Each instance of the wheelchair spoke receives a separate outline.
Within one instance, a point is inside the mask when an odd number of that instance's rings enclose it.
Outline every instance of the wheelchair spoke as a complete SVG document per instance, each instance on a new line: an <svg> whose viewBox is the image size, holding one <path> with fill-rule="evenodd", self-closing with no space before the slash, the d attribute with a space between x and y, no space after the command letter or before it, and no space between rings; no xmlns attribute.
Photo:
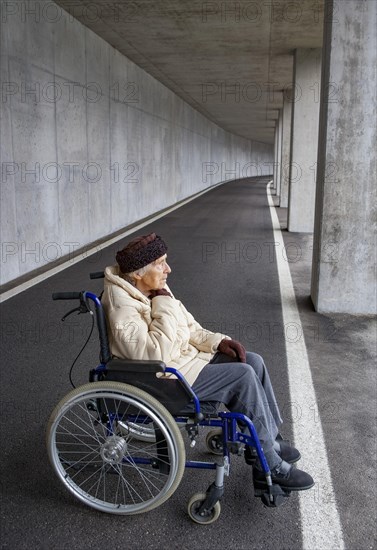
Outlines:
<svg viewBox="0 0 377 550"><path fill-rule="evenodd" d="M50 421L49 444L49 455L56 472L70 491L83 502L101 511L124 514L135 513L152 509L166 500L174 491L178 485L184 470L184 448L181 434L170 414L152 397L138 389L114 382L100 383L95 382L71 392L55 410Z"/></svg>
<svg viewBox="0 0 377 550"><path fill-rule="evenodd" d="M102 465L103 461L97 460L96 459L97 453L92 452L86 454L78 460L72 463L70 463L70 467L69 468L78 470L76 469L80 466L80 470L77 471L77 474L81 472L82 470L90 465L92 466L97 463ZM67 450L61 453L64 457L67 453ZM89 462L89 457L94 454L93 458ZM71 451L75 454L77 453L73 451ZM73 479L74 475L70 477Z"/></svg>
<svg viewBox="0 0 377 550"><path fill-rule="evenodd" d="M93 416L91 415L89 409L88 410L88 405L86 402L85 410L90 423L90 425L97 439L98 443L100 443L100 440L96 430L95 427ZM98 423L98 419L96 419L97 425L101 425L101 428L102 426L103 425Z"/></svg>
<svg viewBox="0 0 377 550"><path fill-rule="evenodd" d="M102 463L97 462L98 466L95 471L92 472L89 476L84 478L85 479L80 478L80 482L79 483L82 488L86 482L87 483L93 476L94 476L99 472L97 471L102 471L104 467L103 463L101 462ZM83 466L83 468L77 472L72 476L69 478L73 481L80 474L87 471L86 470ZM92 468L91 469L93 468L93 463L91 463ZM89 492L92 487L90 487ZM93 487L95 485L96 484L94 483Z"/></svg>
<svg viewBox="0 0 377 550"><path fill-rule="evenodd" d="M134 504L137 502L134 497L132 493L136 494L138 498L138 502L142 502L143 500L142 496L138 493L126 479L123 474L119 465L113 465L114 470L118 473L118 484L121 484L123 490L123 494L124 502L126 502L126 497L124 492L124 488L126 488L131 499Z"/></svg>
<svg viewBox="0 0 377 550"><path fill-rule="evenodd" d="M84 426L74 421L74 419L65 416L65 420L68 425L67 426L60 426L60 429L64 429L68 434L73 435L68 424L70 424L79 431L81 438L86 436L90 439L94 440L95 442L100 443L100 439L93 425L93 433L89 432L86 428L87 424L84 422ZM99 424L99 427L104 428L102 424ZM77 414L73 415L80 418ZM101 435L104 439L105 434Z"/></svg>
<svg viewBox="0 0 377 550"><path fill-rule="evenodd" d="M96 448L97 447L93 447L83 440L81 434L74 434L68 430L66 428L64 432L61 431L57 433L57 435L62 436L69 436L74 439L74 441L70 440L66 442L62 440L59 440L59 446L70 445L68 446L72 447L72 445L82 446L87 448L94 452L95 452Z"/></svg>
<svg viewBox="0 0 377 550"><path fill-rule="evenodd" d="M100 471L100 475L97 483L96 481L93 486L89 488L88 492L91 492L91 490L95 485L96 487L95 498L98 498L98 492L100 488L101 482L102 480L103 482L103 500L106 501L106 475L105 477L106 469L107 465L103 465Z"/></svg>
<svg viewBox="0 0 377 550"><path fill-rule="evenodd" d="M132 465L136 471L139 475L140 479L143 483L145 487L152 497L154 494L151 490L150 485L151 485L157 490L159 490L157 486L153 484L150 478L147 474L152 473L148 470L141 468L134 462L132 462ZM160 478L160 476L157 477Z"/></svg>

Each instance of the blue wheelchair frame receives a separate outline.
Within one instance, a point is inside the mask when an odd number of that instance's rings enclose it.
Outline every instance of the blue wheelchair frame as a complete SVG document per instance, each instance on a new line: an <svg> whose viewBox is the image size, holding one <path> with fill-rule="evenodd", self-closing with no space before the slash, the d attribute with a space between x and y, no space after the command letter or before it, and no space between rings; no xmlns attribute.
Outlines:
<svg viewBox="0 0 377 550"><path fill-rule="evenodd" d="M185 468L216 470L216 478L206 491L206 497L198 510L199 517L203 512L210 511L223 495L224 476L230 474L230 454L235 449L239 449L244 445L254 449L254 455L259 461L265 475L267 490L255 490L255 496L261 497L265 505L273 507L279 506L288 494L278 486L272 484L271 473L255 428L253 423L246 415L234 412L216 411L217 418L213 418L213 414L205 416L202 411L202 406L197 396L182 374L176 369L164 365L164 373L172 375L178 380L193 403L193 414L184 412L172 415L176 423L186 424L186 429L191 440L191 446L194 446L199 426L222 428L222 463L191 460L185 461ZM93 314L88 302L94 303L100 344L100 364L92 371L92 380L106 379L107 365L112 359L109 347L105 314L99 297L91 292L84 291L80 292L73 292L53 293L53 300L80 299L80 307L70 311L66 316L75 311ZM133 462L147 463L149 459L132 457ZM110 424L108 430L112 433L111 423L116 419L109 419ZM246 431L238 431L240 424ZM137 423L144 420L140 418L133 420ZM153 362L144 361L146 365ZM127 369L127 360L124 367ZM136 387L136 383L130 382Z"/></svg>

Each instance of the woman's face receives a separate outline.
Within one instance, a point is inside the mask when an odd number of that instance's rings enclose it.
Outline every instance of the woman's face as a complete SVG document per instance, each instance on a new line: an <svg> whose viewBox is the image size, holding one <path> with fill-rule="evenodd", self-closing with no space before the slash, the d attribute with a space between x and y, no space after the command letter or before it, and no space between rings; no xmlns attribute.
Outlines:
<svg viewBox="0 0 377 550"><path fill-rule="evenodd" d="M138 275L136 279L136 287L142 292L147 295L151 290L155 290L164 288L166 283L167 278L171 271L169 266L166 261L168 256L166 254L159 258L152 263L146 273L142 276Z"/></svg>

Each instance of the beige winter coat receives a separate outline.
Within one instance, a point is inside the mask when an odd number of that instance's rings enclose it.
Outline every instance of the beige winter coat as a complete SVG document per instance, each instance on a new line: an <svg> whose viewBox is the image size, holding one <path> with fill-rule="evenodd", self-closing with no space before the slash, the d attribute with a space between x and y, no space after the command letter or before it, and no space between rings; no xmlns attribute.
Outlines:
<svg viewBox="0 0 377 550"><path fill-rule="evenodd" d="M113 355L120 358L155 360L161 360L169 366L177 369L185 376L189 383L193 383L205 365L210 361L217 349L219 343L225 336L219 333L213 333L203 328L186 309L180 301L166 296L158 296L150 300L136 288L118 275L119 271L117 266L105 268L105 281L102 302L107 318L109 334L110 348Z"/></svg>

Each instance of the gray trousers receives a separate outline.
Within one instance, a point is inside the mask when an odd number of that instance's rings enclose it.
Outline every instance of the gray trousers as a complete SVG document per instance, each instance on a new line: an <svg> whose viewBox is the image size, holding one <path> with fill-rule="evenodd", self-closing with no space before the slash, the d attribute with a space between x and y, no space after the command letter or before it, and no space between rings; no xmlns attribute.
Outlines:
<svg viewBox="0 0 377 550"><path fill-rule="evenodd" d="M267 369L261 356L255 353L247 352L246 357L246 363L232 362L230 357L218 352L209 364L205 366L192 386L199 399L203 401L217 401L222 403L232 412L238 412L247 415L253 422L265 452L271 451L278 432L278 427L282 424L282 420Z"/></svg>

